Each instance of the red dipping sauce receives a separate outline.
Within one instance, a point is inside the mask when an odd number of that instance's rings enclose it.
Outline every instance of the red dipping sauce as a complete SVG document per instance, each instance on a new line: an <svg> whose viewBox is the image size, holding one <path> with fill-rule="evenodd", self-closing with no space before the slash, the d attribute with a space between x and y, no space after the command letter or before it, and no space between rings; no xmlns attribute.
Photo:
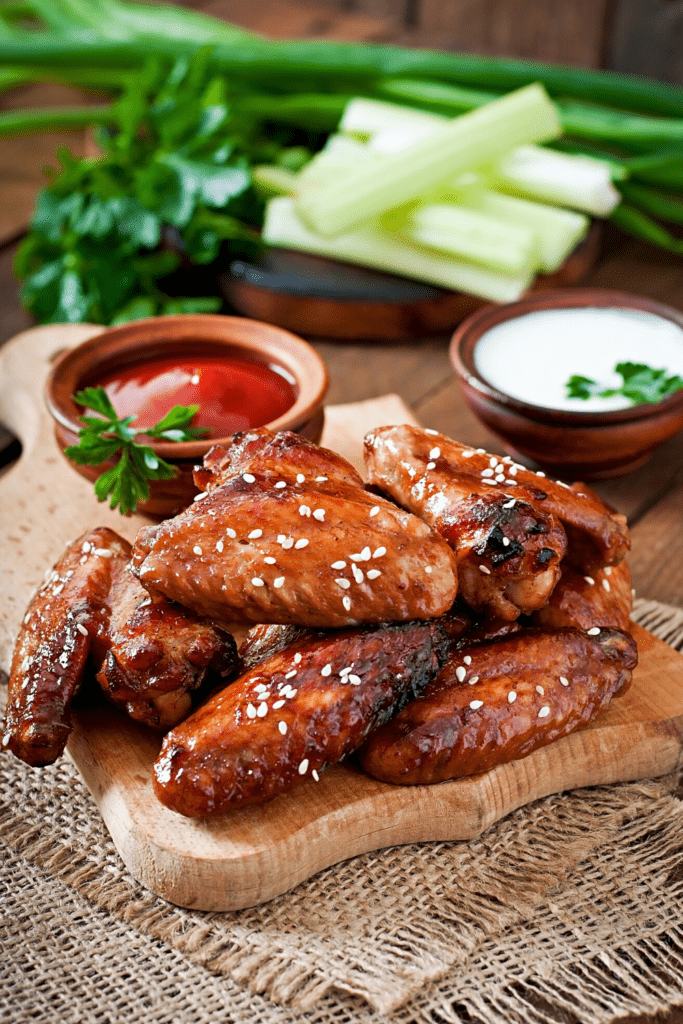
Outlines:
<svg viewBox="0 0 683 1024"><path fill-rule="evenodd" d="M282 368L234 357L217 358L206 354L187 358L161 357L126 367L100 379L97 384L105 389L119 417L136 415L134 426L142 432L144 427L154 426L175 405L199 405L199 410L191 425L207 428L214 439L253 427L261 426L278 418L294 405L297 395L294 381Z"/></svg>

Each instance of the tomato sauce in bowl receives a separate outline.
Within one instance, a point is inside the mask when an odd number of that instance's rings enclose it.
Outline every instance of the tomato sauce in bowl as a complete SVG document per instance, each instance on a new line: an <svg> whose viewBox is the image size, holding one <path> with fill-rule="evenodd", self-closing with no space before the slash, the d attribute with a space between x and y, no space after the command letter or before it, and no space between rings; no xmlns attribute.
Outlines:
<svg viewBox="0 0 683 1024"><path fill-rule="evenodd" d="M219 438L278 419L294 405L297 395L296 382L283 368L232 356L194 355L190 357L154 357L144 362L121 367L98 380L95 384L104 387L119 417L134 415L136 428L141 430L158 422L176 405L200 405L192 426L207 428L211 438Z"/></svg>

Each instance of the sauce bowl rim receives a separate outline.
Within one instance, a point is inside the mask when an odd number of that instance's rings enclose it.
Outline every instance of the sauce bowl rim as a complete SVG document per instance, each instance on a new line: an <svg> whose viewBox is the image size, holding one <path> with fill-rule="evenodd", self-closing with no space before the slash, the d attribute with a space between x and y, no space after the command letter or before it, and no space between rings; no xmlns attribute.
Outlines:
<svg viewBox="0 0 683 1024"><path fill-rule="evenodd" d="M655 403L641 403L621 409L604 411L588 410L584 411L560 409L524 401L502 391L484 378L475 366L473 357L476 346L483 335L500 324L537 311L560 309L610 308L642 311L672 321L683 331L683 313L674 308L646 297L611 289L579 288L563 290L549 290L530 294L510 303L488 305L472 314L454 331L449 348L450 359L459 377L481 396L533 420L579 427L616 425L645 419L677 409L683 402L683 389Z"/></svg>

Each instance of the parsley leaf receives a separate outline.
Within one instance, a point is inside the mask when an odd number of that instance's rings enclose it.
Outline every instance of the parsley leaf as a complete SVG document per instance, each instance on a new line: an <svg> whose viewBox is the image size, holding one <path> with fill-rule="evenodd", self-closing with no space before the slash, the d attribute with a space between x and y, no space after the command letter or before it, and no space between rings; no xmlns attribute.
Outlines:
<svg viewBox="0 0 683 1024"><path fill-rule="evenodd" d="M616 395L622 395L629 399L633 405L657 403L677 391L683 389L683 378L677 374L667 375L667 369L656 369L645 364L624 362L615 365L615 372L622 377L622 385L617 388L610 388L589 378L578 375L570 377L566 384L567 396L586 400L591 397L610 397Z"/></svg>
<svg viewBox="0 0 683 1024"><path fill-rule="evenodd" d="M207 429L189 426L199 406L174 406L156 425L134 429L135 416L119 418L103 387L89 387L77 393L73 400L100 415L79 417L86 424L79 432L79 444L65 448L65 455L78 465L100 465L118 456L116 463L102 472L95 482L95 495L100 502L109 499L110 509L118 507L122 515L135 511L138 502L149 498L149 480L168 479L176 475L177 469L157 455L151 447L134 440L140 434L173 442L193 440L207 435Z"/></svg>

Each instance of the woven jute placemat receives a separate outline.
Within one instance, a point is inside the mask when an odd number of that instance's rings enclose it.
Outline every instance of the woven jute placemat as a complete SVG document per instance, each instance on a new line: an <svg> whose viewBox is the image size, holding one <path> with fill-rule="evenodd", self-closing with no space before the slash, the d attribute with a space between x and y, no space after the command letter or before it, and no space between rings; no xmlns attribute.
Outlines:
<svg viewBox="0 0 683 1024"><path fill-rule="evenodd" d="M519 810L472 841L404 846L358 857L321 872L289 893L259 907L230 913L186 911L170 905L141 888L126 872L85 786L68 759L37 773L9 756L0 758L0 840L2 847L0 922L0 1021L16 1024L62 1021L66 1024L248 1024L368 1024L384 1020L402 1024L556 1022L562 1009L576 1022L607 1022L627 1013L653 1013L683 1002L683 786L676 776L557 794ZM654 602L637 601L633 618L672 646L683 650L683 612Z"/></svg>

